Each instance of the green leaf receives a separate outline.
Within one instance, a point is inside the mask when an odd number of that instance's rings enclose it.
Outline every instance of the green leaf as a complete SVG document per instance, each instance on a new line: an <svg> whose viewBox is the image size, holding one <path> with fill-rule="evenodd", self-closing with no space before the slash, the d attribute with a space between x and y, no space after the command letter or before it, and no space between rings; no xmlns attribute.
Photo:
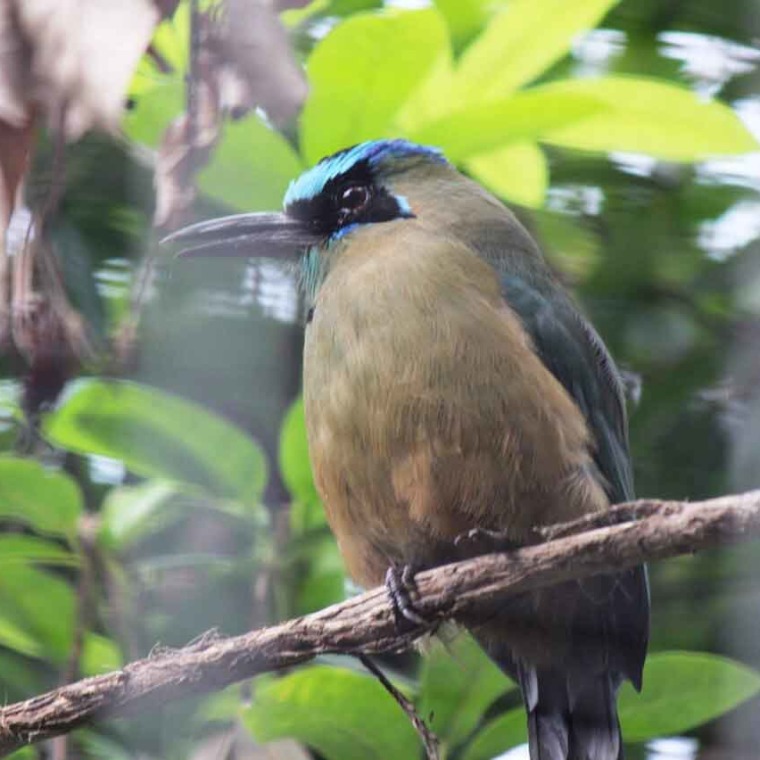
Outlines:
<svg viewBox="0 0 760 760"><path fill-rule="evenodd" d="M675 651L651 654L648 658L644 670L644 689L638 696L627 682L621 690L619 701L619 715L625 739L629 742L645 741L658 736L680 734L713 719L734 708L760 691L760 673L735 661L716 655L699 652Z"/></svg>
<svg viewBox="0 0 760 760"><path fill-rule="evenodd" d="M269 127L255 115L238 121L225 121L222 137L209 162L199 174L198 183L201 190L235 207L250 210L278 208L290 180L302 172L304 166L296 152L282 135ZM152 71L149 87L144 84L134 96L134 105L124 118L124 130L131 140L153 147L158 146L168 124L185 109L185 87L180 75Z"/></svg>
<svg viewBox="0 0 760 760"><path fill-rule="evenodd" d="M84 454L95 454L122 460L129 469L140 475L199 485L213 495L237 499L249 504L258 502L266 480L266 462L263 452L243 431L193 403L155 389L129 382L103 381L91 379L74 382L57 410L44 420L44 431L54 444Z"/></svg>
<svg viewBox="0 0 760 760"><path fill-rule="evenodd" d="M122 549L129 544L154 531L165 523L168 503L178 496L180 492L175 483L159 480L150 480L138 485L113 488L107 494L102 508L99 538L107 546Z"/></svg>
<svg viewBox="0 0 760 760"><path fill-rule="evenodd" d="M660 159L676 161L693 161L721 155L738 154L758 150L758 143L731 108L717 101L707 101L686 88L655 80L630 77L607 77L596 79L562 81L539 88L541 92L565 97L594 98L607 106L578 123L565 123L543 133L543 140L561 146L594 151L626 151L644 153Z"/></svg>
<svg viewBox="0 0 760 760"><path fill-rule="evenodd" d="M123 121L123 127L130 140L152 147L157 147L168 124L184 110L184 86L178 78L159 74L151 87L134 96L134 106L127 112Z"/></svg>
<svg viewBox="0 0 760 760"><path fill-rule="evenodd" d="M241 702L240 684L234 684L221 690L212 693L202 699L194 711L193 721L198 726L209 723L230 723L238 720L243 710L248 708L249 704L248 700ZM262 676L261 684L266 681L266 676Z"/></svg>
<svg viewBox="0 0 760 760"><path fill-rule="evenodd" d="M304 417L303 398L298 398L285 415L280 437L279 462L283 480L293 499L290 512L291 543L288 550L297 575L294 585L295 609L298 614L305 614L324 607L345 598L345 575L344 566L334 538L329 532L323 508L314 484L310 465Z"/></svg>
<svg viewBox="0 0 760 760"><path fill-rule="evenodd" d="M293 402L284 419L280 435L279 454L279 461L280 471L284 482L293 499L308 504L320 502L313 479L310 462L304 415L304 406L302 397Z"/></svg>
<svg viewBox="0 0 760 760"><path fill-rule="evenodd" d="M68 656L73 638L75 600L72 588L61 578L26 564L4 565L0 578L0 640L13 649L32 656L44 656L48 660L58 663L64 662Z"/></svg>
<svg viewBox="0 0 760 760"><path fill-rule="evenodd" d="M533 141L548 133L553 133L564 126L584 123L610 106L592 95L583 96L572 93L556 93L548 87L530 90L504 99L476 105L449 115L422 126L413 132L412 139L419 143L441 146L450 160L457 162L518 142Z"/></svg>
<svg viewBox="0 0 760 760"><path fill-rule="evenodd" d="M650 655L645 666L643 692L638 696L627 682L621 691L619 702L619 714L626 742L641 742L660 736L683 733L734 708L760 691L760 673L726 658L706 653L686 652L664 652ZM463 753L462 760L487 760L527 740L525 712L522 708L517 708L489 722L475 737Z"/></svg>
<svg viewBox="0 0 760 760"><path fill-rule="evenodd" d="M5 612L0 612L0 645L17 652L25 655L34 657L42 655L43 651L43 646L34 636L15 623L13 619L9 618Z"/></svg>
<svg viewBox="0 0 760 760"><path fill-rule="evenodd" d="M9 565L37 563L60 566L76 566L80 563L77 555L50 541L38 537L18 534L0 535L0 572L4 571Z"/></svg>
<svg viewBox="0 0 760 760"><path fill-rule="evenodd" d="M418 757L420 750L417 735L405 715L376 679L346 670L324 666L316 666L302 669L282 678L257 682L253 705L243 714L243 720L258 741L265 742L289 737L313 747L328 760L383 760Z"/></svg>
<svg viewBox="0 0 760 760"><path fill-rule="evenodd" d="M344 565L334 537L325 530L325 533L309 536L306 542L304 562L298 566L304 568L295 584L295 613L299 615L311 613L343 600L346 595Z"/></svg>
<svg viewBox="0 0 760 760"><path fill-rule="evenodd" d="M189 55L190 17L188 3L180 3L172 17L166 19L156 27L150 46L172 70L168 72L160 70L155 58L147 53L140 59L129 87L129 96L134 98L152 90L159 83L171 80L181 83Z"/></svg>
<svg viewBox="0 0 760 760"><path fill-rule="evenodd" d="M545 156L534 142L516 142L506 147L475 156L464 163L468 173L497 196L530 208L538 208L543 205L548 185L548 169Z"/></svg>
<svg viewBox="0 0 760 760"><path fill-rule="evenodd" d="M309 59L307 67L312 90L301 117L301 150L308 162L314 162L324 156L354 143L386 136L392 119L395 114L447 46L445 23L434 9L420 11L356 15L336 27L315 49Z"/></svg>
<svg viewBox="0 0 760 760"><path fill-rule="evenodd" d="M171 121L183 111L185 106L184 72L187 64L189 49L190 19L188 3L181 3L171 18L164 20L155 30L151 46L169 67L170 71L160 70L154 58L146 53L140 60L129 88L129 95L133 106L126 112L123 125L127 134L132 140L154 147L158 145L165 129Z"/></svg>
<svg viewBox="0 0 760 760"><path fill-rule="evenodd" d="M392 123L392 128L396 134L413 135L422 127L447 115L458 106L453 94L453 71L454 63L451 49L447 46L441 53L424 78L396 114Z"/></svg>
<svg viewBox="0 0 760 760"><path fill-rule="evenodd" d="M213 497L197 487L164 480L152 479L139 484L111 488L106 495L102 508L98 539L105 546L113 550L121 551L143 538L154 534L167 526L186 518L189 509L211 510L226 517L231 516L247 527L258 525L264 531L267 517L263 511L252 512L249 504Z"/></svg>
<svg viewBox="0 0 760 760"><path fill-rule="evenodd" d="M280 11L279 16L281 22L288 28L311 21L313 17L330 17L345 16L378 8L382 5L382 0L313 0L302 8L295 7Z"/></svg>
<svg viewBox="0 0 760 760"><path fill-rule="evenodd" d="M457 50L461 49L475 37L485 25L489 17L489 7L493 4L488 0L435 0L435 4L447 22L453 47Z"/></svg>
<svg viewBox="0 0 760 760"><path fill-rule="evenodd" d="M639 742L666 735L681 734L732 709L760 691L760 673L726 658L706 653L686 652L664 652L650 655L645 666L643 692L639 696L627 682L622 689L618 704L623 733L626 742ZM462 760L487 760L527 740L525 712L521 707L498 717L486 725L476 736L463 753Z"/></svg>
<svg viewBox="0 0 760 760"><path fill-rule="evenodd" d="M211 160L199 175L199 187L205 192L237 208L249 210L266 210L280 207L289 182L303 171L303 166L299 157L283 136L263 123L259 118L252 116L239 121L225 123L223 137L214 151Z"/></svg>
<svg viewBox="0 0 760 760"><path fill-rule="evenodd" d="M516 687L488 657L470 636L462 634L446 646L439 646L426 658L421 678L420 714L422 718L428 720L433 731L449 746L455 746L466 738L475 728L486 710L496 698Z"/></svg>
<svg viewBox="0 0 760 760"><path fill-rule="evenodd" d="M290 521L291 532L294 537L299 537L311 533L324 534L329 530L323 506L320 501L316 497L311 501L295 501L291 504Z"/></svg>
<svg viewBox="0 0 760 760"><path fill-rule="evenodd" d="M501 715L488 723L484 727L467 746L461 756L461 760L490 760L495 757L514 747L527 741L527 723L524 708L516 708Z"/></svg>
<svg viewBox="0 0 760 760"><path fill-rule="evenodd" d="M92 676L119 669L123 663L123 657L117 644L110 638L91 632L86 632L83 643L82 654L80 660L80 668L84 676Z"/></svg>
<svg viewBox="0 0 760 760"><path fill-rule="evenodd" d="M14 752L7 756L8 760L35 760L38 756L35 750L30 746L26 746Z"/></svg>
<svg viewBox="0 0 760 760"><path fill-rule="evenodd" d="M152 44L168 64L181 74L186 66L189 56L190 32L190 10L189 3L184 2L179 4L175 11L170 18L164 20L155 30Z"/></svg>
<svg viewBox="0 0 760 760"><path fill-rule="evenodd" d="M5 648L0 651L0 673L2 673L2 692L3 702L6 704L28 698L32 694L38 693L50 687L49 681L43 685L42 668L31 667L27 657L18 651L12 652ZM2 628L2 620L0 616L0 628Z"/></svg>
<svg viewBox="0 0 760 760"><path fill-rule="evenodd" d="M370 10L382 6L384 0L330 0L330 3L326 11L326 15L348 15L362 11Z"/></svg>
<svg viewBox="0 0 760 760"><path fill-rule="evenodd" d="M594 272L602 255L599 238L580 218L551 211L535 211L532 216L536 229L538 239L550 262L574 282L582 282Z"/></svg>
<svg viewBox="0 0 760 760"><path fill-rule="evenodd" d="M87 758L100 758L104 760L134 760L135 756L134 752L124 748L124 744L117 739L102 735L94 730L81 728L76 732L77 743L83 750L79 756L83 756ZM149 755L143 755L143 757L149 757Z"/></svg>
<svg viewBox="0 0 760 760"><path fill-rule="evenodd" d="M10 457L0 457L0 518L21 521L41 533L65 536L71 540L76 536L77 522L82 510L81 494L75 481L66 474L49 470L33 460Z"/></svg>
<svg viewBox="0 0 760 760"><path fill-rule="evenodd" d="M496 16L464 53L455 74L454 85L457 96L470 103L507 95L535 79L550 66L566 54L577 35L596 26L618 0L573 0L572 12L568 12L567 0L511 0L507 8Z"/></svg>

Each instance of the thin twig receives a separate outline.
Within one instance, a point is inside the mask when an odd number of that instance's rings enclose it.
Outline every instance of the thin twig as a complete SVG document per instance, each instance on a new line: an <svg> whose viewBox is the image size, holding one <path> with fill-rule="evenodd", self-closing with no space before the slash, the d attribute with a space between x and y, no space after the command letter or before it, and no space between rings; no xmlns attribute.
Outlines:
<svg viewBox="0 0 760 760"><path fill-rule="evenodd" d="M62 676L63 683L67 683L74 679L79 672L80 660L84 644L84 637L90 623L91 599L94 571L93 564L93 555L95 551L95 533L98 523L94 516L87 514L80 522L79 531L80 557L81 561L76 588L76 622L73 642L67 663Z"/></svg>
<svg viewBox="0 0 760 760"><path fill-rule="evenodd" d="M85 634L89 625L90 609L90 599L92 591L93 575L93 562L92 558L95 551L95 520L88 519L92 515L88 515L80 522L79 533L80 552L81 564L79 570L76 587L76 614L74 635L70 653L60 679L61 686L67 684L74 680L79 674L80 664L84 643ZM70 757L68 735L64 734L53 739L51 750L52 760L66 760Z"/></svg>
<svg viewBox="0 0 760 760"><path fill-rule="evenodd" d="M186 168L188 181L192 181L195 170L196 161L197 139L199 129L198 98L198 84L201 76L200 69L201 23L198 0L190 0L190 24L189 61L185 92L187 120L187 133L186 138L189 154Z"/></svg>
<svg viewBox="0 0 760 760"><path fill-rule="evenodd" d="M211 692L255 675L296 665L322 654L362 655L407 650L424 630L400 633L384 586L307 616L231 638L206 637L180 650L161 651L146 659L135 661L118 671L83 680L0 709L0 756L24 745L59 735L108 716L125 715L154 708L191 695ZM508 552L491 554L421 572L415 578L415 607L426 620L437 621L447 619L475 625L491 607L509 597L569 580L618 571L638 564L760 537L760 490L696 503L644 500L622 506L633 515L646 514L650 517L575 534Z"/></svg>
<svg viewBox="0 0 760 760"><path fill-rule="evenodd" d="M392 684L379 667L374 664L370 658L364 655L359 655L359 659L366 669L370 671L397 703L408 717L419 736L425 750L427 760L440 760L439 741L437 737L418 714L412 702Z"/></svg>

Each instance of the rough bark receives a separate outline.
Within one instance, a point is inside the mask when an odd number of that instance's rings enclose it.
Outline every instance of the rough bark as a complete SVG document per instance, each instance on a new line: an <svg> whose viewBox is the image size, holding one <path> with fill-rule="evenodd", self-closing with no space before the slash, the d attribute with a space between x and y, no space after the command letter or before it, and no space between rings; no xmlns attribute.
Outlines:
<svg viewBox="0 0 760 760"><path fill-rule="evenodd" d="M254 675L295 665L327 652L354 655L404 650L426 631L398 632L393 611L384 588L377 588L316 613L227 639L211 633L183 649L158 651L115 672L89 678L0 709L0 757L24 745L61 734L104 717L132 714L191 695L209 692ZM427 620L476 620L483 611L507 597L562 581L760 537L760 490L697 503L644 500L614 507L610 512L553 529L549 541L510 552L490 554L417 574L415 607Z"/></svg>

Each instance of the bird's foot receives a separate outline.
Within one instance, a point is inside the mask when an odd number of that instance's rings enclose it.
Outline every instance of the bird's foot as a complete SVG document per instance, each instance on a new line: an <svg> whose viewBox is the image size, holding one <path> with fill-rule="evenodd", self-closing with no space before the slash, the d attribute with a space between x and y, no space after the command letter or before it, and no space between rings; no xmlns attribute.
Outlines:
<svg viewBox="0 0 760 760"><path fill-rule="evenodd" d="M412 598L412 593L416 591L414 576L419 568L412 565L408 564L401 566L392 565L388 568L385 578L385 585L393 607L396 624L399 633L408 633L419 628L430 628L433 623L423 615L417 609Z"/></svg>
<svg viewBox="0 0 760 760"><path fill-rule="evenodd" d="M519 547L505 532L492 530L483 528L474 528L455 537L454 545L463 559L492 552L508 551Z"/></svg>

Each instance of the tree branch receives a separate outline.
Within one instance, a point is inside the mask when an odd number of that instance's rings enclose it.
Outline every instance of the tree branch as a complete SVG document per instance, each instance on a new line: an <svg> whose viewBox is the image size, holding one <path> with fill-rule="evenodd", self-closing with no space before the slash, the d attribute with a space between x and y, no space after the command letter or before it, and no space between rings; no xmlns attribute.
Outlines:
<svg viewBox="0 0 760 760"><path fill-rule="evenodd" d="M0 757L23 745L56 736L103 717L134 714L192 694L206 693L258 674L298 664L325 653L356 655L405 650L425 631L400 634L396 628L392 607L383 588L377 588L313 614L227 639L211 634L180 650L161 650L118 671L76 682L52 691L0 709ZM610 512L554 528L549 542L505 553L492 554L418 573L415 606L427 620L477 620L480 610L510 596L565 581L618 570L645 562L760 537L760 490L697 503L644 500L614 507Z"/></svg>
<svg viewBox="0 0 760 760"><path fill-rule="evenodd" d="M397 703L407 716L418 735L425 750L425 757L429 760L440 760L439 738L428 728L425 722L418 714L413 703L398 689L393 685L378 666L368 657L362 654L359 659L367 670L373 674L383 687Z"/></svg>

